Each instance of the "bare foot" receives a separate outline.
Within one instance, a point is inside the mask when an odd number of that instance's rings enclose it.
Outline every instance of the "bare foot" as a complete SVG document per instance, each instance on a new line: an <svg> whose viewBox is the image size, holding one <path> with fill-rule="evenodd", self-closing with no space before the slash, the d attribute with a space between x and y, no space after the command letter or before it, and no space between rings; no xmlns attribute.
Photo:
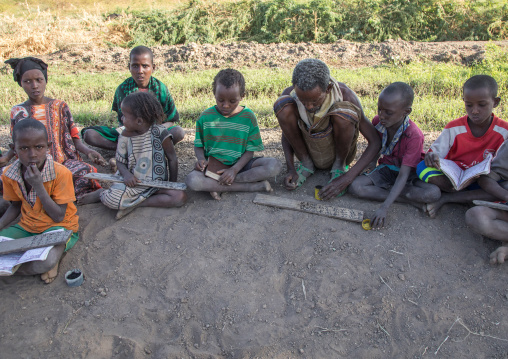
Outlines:
<svg viewBox="0 0 508 359"><path fill-rule="evenodd" d="M265 181L263 181L265 191L268 192L273 192L273 190L270 184L266 179Z"/></svg>
<svg viewBox="0 0 508 359"><path fill-rule="evenodd" d="M221 197L219 192L210 192L210 196L211 195L213 199L217 200L221 200Z"/></svg>
<svg viewBox="0 0 508 359"><path fill-rule="evenodd" d="M109 161L109 164L113 173L116 173L117 171L116 159L115 158L111 158Z"/></svg>
<svg viewBox="0 0 508 359"><path fill-rule="evenodd" d="M490 254L490 263L493 264L502 264L508 256L508 247L506 246L502 246L498 248L495 251Z"/></svg>
<svg viewBox="0 0 508 359"><path fill-rule="evenodd" d="M99 189L93 192L89 193L88 193L82 196L77 200L77 204L79 205L83 205L87 204L100 202L100 194L105 190L103 189Z"/></svg>
<svg viewBox="0 0 508 359"><path fill-rule="evenodd" d="M45 273L41 274L41 280L45 282L45 284L48 284L54 281L56 278L58 274L59 265L59 261L52 269Z"/></svg>
<svg viewBox="0 0 508 359"><path fill-rule="evenodd" d="M444 203L440 201L435 202L426 204L426 211L428 214L430 218L435 218L439 209L441 208Z"/></svg>

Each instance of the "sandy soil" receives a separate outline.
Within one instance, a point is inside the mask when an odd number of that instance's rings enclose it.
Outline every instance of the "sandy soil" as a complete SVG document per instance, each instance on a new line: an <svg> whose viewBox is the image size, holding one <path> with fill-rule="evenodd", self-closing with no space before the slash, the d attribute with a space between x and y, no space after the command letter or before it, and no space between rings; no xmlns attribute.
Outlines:
<svg viewBox="0 0 508 359"><path fill-rule="evenodd" d="M38 277L2 277L0 281L3 304L0 309L0 345L2 358L423 358L508 358L507 286L508 265L490 266L487 255L500 244L472 233L464 224L465 206L446 205L436 219L431 219L411 206L394 204L389 214L389 227L380 231L364 231L359 224L319 216L253 204L254 193L228 194L216 202L206 193L189 193L189 202L181 209L139 209L118 221L114 219L115 212L98 203L79 207L81 240L62 260L59 277L51 285L43 285ZM326 183L329 174L318 172L300 189L290 193L281 187L283 174L272 180L274 195L313 202L313 186ZM179 181L193 168L193 130L188 129L186 139L176 147L180 162ZM369 217L379 205L346 195L327 204L361 210ZM268 155L283 160L279 129L261 131ZM85 274L85 283L79 288L68 288L62 275L72 268L80 268ZM437 133L426 133L426 147L435 139ZM7 130L0 132L0 144L5 148ZM366 146L362 141L359 153Z"/></svg>

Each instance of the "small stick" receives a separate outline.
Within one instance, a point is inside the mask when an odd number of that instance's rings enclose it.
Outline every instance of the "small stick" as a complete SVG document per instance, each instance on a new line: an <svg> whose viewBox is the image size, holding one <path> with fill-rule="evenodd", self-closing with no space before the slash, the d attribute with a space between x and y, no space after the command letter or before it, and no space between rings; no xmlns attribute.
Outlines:
<svg viewBox="0 0 508 359"><path fill-rule="evenodd" d="M448 340L449 336L447 336L439 346L435 352L434 354L437 355L438 352L443 344Z"/></svg>
<svg viewBox="0 0 508 359"><path fill-rule="evenodd" d="M389 336L391 336L379 323L378 321L378 324L379 328Z"/></svg>
<svg viewBox="0 0 508 359"><path fill-rule="evenodd" d="M391 252L401 255L403 255L403 253L395 251L396 250L388 250Z"/></svg>
<svg viewBox="0 0 508 359"><path fill-rule="evenodd" d="M407 300L413 304L418 306L419 305L415 302L409 299Z"/></svg>
<svg viewBox="0 0 508 359"><path fill-rule="evenodd" d="M459 324L463 326L468 332L468 335L463 339L466 339L470 334L479 336L484 337L488 337L490 338L508 342L508 339L505 339L492 336L487 334L483 334L471 331L462 321L459 317L458 320Z"/></svg>
<svg viewBox="0 0 508 359"><path fill-rule="evenodd" d="M302 278L302 288L304 295L305 300L307 300L306 289L304 284L304 280Z"/></svg>
<svg viewBox="0 0 508 359"><path fill-rule="evenodd" d="M424 356L426 352L428 348L428 347L425 347L425 349L421 356L423 357L423 354Z"/></svg>
<svg viewBox="0 0 508 359"><path fill-rule="evenodd" d="M340 332L348 330L346 329L330 329L317 326L314 327L320 329L320 332Z"/></svg>
<svg viewBox="0 0 508 359"><path fill-rule="evenodd" d="M379 277L384 284L392 291L394 290L387 284L383 278L379 275Z"/></svg>

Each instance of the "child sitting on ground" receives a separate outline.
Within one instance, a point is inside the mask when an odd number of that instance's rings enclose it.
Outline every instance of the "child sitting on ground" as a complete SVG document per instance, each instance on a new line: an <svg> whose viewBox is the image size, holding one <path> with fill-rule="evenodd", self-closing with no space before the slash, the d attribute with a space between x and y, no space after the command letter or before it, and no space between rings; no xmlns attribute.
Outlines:
<svg viewBox="0 0 508 359"><path fill-rule="evenodd" d="M50 251L46 260L23 263L14 274L27 275L41 274L41 279L46 283L52 282L57 276L59 262L63 252L69 250L78 241L78 222L77 209L74 203L75 199L72 174L66 167L54 161L47 152L51 144L48 140L48 136L45 126L39 121L30 118L19 122L13 127L13 150L18 159L4 170L2 177L4 192L4 199L12 202L6 212L0 219L0 235L14 239L27 237L62 228L72 230L73 233L67 244L56 245ZM6 226L16 219L20 213L21 218L18 224L6 228Z"/></svg>
<svg viewBox="0 0 508 359"><path fill-rule="evenodd" d="M468 226L476 232L487 237L504 242L508 242L508 212L504 210L496 209L483 206L474 206L466 212L466 222ZM490 174L481 176L477 182L484 191L492 196L492 201L500 201L508 202L508 180L508 141L505 141L498 150L495 157L492 162ZM490 254L490 259L491 263L503 263L508 256L508 246L505 245L500 247ZM506 208L508 211L508 204Z"/></svg>
<svg viewBox="0 0 508 359"><path fill-rule="evenodd" d="M168 89L164 83L152 76L155 66L153 62L153 53L150 48L143 46L137 46L131 50L128 68L132 76L119 85L115 93L112 107L112 111L117 112L119 124L123 127L121 104L126 96L137 91L153 93L161 104L165 115L161 122L169 131L172 136L172 141L174 145L184 138L186 132L180 127L175 125L179 120L179 115ZM119 135L124 128L113 128L106 126L91 126L83 129L82 134L84 141L90 145L105 149L116 150Z"/></svg>
<svg viewBox="0 0 508 359"><path fill-rule="evenodd" d="M440 191L438 187L419 180L415 170L417 165L423 158L424 135L414 122L409 119L409 115L412 111L412 106L414 95L412 88L408 84L401 82L395 82L386 87L379 96L378 103L378 114L372 121L382 140L382 148L378 156L382 155L376 168L370 172L356 178L349 187L349 193L361 198L380 201L384 201L380 208L376 211L370 225L374 228L384 227L386 223L385 219L390 205L395 201L413 204L432 202L438 200L440 196Z"/></svg>
<svg viewBox="0 0 508 359"><path fill-rule="evenodd" d="M149 187L137 185L141 180L176 181L178 174L178 162L170 131L160 124L164 116L163 108L157 98L153 94L142 92L136 92L127 96L121 103L121 108L123 115L122 121L125 127L118 140L116 159L119 173L124 179L124 183L116 183L96 197L96 201L101 200L103 204L110 208L119 210L116 216L117 220L130 212L136 207L180 207L186 203L186 195L184 191Z"/></svg>
<svg viewBox="0 0 508 359"><path fill-rule="evenodd" d="M281 170L281 162L274 158L253 157L254 151L260 151L264 149L256 117L252 111L246 107L239 105L245 95L245 81L243 76L238 70L226 69L220 71L215 77L213 83L213 91L217 105L204 111L196 123L196 132L194 146L197 162L194 170L186 178L187 187L196 191L209 191L214 199L221 200L220 192L241 191L263 191L270 192L272 189L267 179L276 176ZM221 176L218 180L213 179L205 176L205 170L211 157L227 167L216 172Z"/></svg>
<svg viewBox="0 0 508 359"><path fill-rule="evenodd" d="M423 181L437 185L443 192L440 199L435 202L427 204L426 208L430 217L435 217L439 209L446 203L468 203L475 199L482 200L488 200L492 197L474 183L465 190L457 192L448 178L440 169L439 159L442 158L454 161L460 168L466 169L483 161L490 152L493 156L503 142L508 138L508 123L495 116L491 111L499 105L500 99L497 95L498 85L493 77L486 75L476 75L467 80L463 87L463 98L467 115L452 121L446 125L443 131L426 154L424 160L417 166L417 173Z"/></svg>
<svg viewBox="0 0 508 359"><path fill-rule="evenodd" d="M67 104L63 101L46 97L45 92L47 81L47 65L42 60L31 57L20 59L11 59L6 61L13 69L13 78L23 89L28 96L28 100L11 108L11 135L15 124L27 118L33 118L44 124L48 133L50 146L49 150L53 160L67 167L73 174L75 193L78 202L86 202L86 197L101 188L98 182L84 177L85 174L97 172L96 168L82 160L79 152L84 154L95 163L105 165L105 161L99 153L85 145L80 139L78 130L74 123L72 115ZM11 149L7 154L0 159L0 166L5 165L15 156Z"/></svg>

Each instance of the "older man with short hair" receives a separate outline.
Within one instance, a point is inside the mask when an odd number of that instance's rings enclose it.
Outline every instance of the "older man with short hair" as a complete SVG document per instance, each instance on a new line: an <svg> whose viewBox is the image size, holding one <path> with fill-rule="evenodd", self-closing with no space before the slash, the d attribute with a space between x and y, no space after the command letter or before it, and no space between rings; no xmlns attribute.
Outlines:
<svg viewBox="0 0 508 359"><path fill-rule="evenodd" d="M287 189L292 190L302 185L309 176L317 169L330 169L331 177L330 181L320 192L320 197L325 200L344 194L349 184L376 158L381 146L380 140L371 122L365 117L359 100L355 93L344 84L338 82L331 77L328 66L319 59L306 59L299 62L294 69L292 80L293 86L286 88L274 104L274 111L282 130L282 144L287 164L288 173L283 183ZM356 164L349 169L349 166L355 157L359 132L367 139L368 146ZM294 154L300 161L299 167L295 169Z"/></svg>

